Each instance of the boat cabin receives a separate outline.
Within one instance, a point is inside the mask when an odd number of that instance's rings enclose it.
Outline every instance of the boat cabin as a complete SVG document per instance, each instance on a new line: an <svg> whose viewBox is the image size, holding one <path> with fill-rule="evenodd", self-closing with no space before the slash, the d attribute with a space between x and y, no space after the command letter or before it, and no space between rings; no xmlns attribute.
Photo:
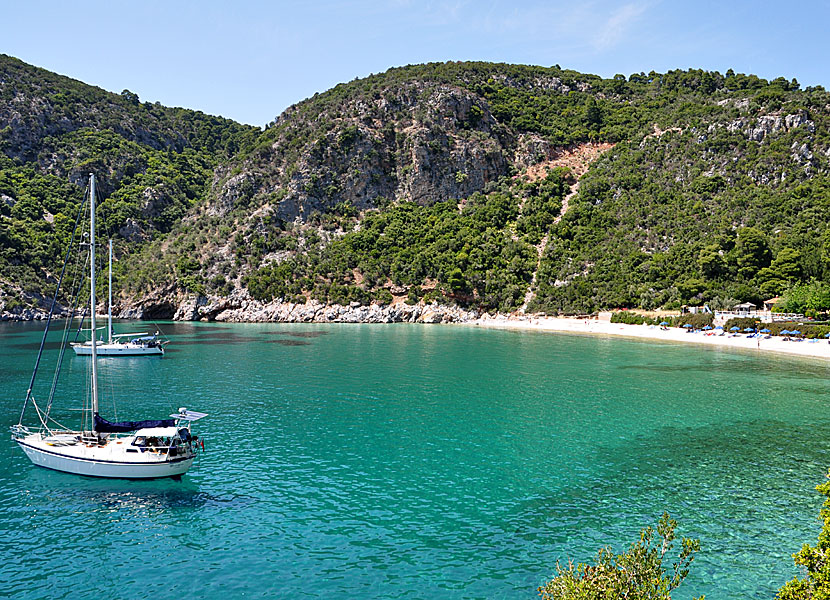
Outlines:
<svg viewBox="0 0 830 600"><path fill-rule="evenodd" d="M167 454L168 452L172 457L186 452L186 445L191 439L190 432L185 428L179 429L175 427L155 427L153 428L146 428L137 430L132 438L127 452L150 452Z"/></svg>

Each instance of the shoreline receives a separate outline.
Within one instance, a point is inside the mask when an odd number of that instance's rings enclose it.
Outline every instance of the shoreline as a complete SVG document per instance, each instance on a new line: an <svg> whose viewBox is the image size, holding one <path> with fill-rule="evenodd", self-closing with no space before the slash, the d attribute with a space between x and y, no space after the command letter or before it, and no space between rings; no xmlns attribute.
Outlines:
<svg viewBox="0 0 830 600"><path fill-rule="evenodd" d="M684 329L674 328L663 330L653 325L633 325L593 320L562 317L491 317L486 315L463 325L486 328L588 335L599 337L616 337L673 343L702 345L719 348L830 360L830 344L827 340L807 341L784 341L782 337L762 338L748 338L744 335L707 335L702 332L688 332Z"/></svg>
<svg viewBox="0 0 830 600"><path fill-rule="evenodd" d="M194 321L225 323L319 323L387 324L394 323L449 324L487 328L613 337L710 346L741 351L752 351L825 360L830 360L830 344L827 340L807 341L787 341L777 336L768 339L748 338L744 335L724 335L693 332L678 328L661 329L653 325L630 325L592 318L554 317L534 315L502 314L492 315L434 303L409 305L405 304L360 306L328 305L313 301L303 304L273 302L266 305L250 300L226 303L211 303L203 298L181 303L172 320L185 322ZM31 309L25 315L0 314L0 321L9 322L43 321L47 315ZM123 310L115 317L120 319L155 321L130 310ZM61 319L65 315L56 315L52 318Z"/></svg>

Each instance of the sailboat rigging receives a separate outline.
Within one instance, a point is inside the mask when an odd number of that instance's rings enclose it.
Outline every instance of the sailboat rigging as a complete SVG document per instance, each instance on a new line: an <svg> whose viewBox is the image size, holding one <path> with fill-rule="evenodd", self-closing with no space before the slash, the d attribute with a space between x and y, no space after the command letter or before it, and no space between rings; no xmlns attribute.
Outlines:
<svg viewBox="0 0 830 600"><path fill-rule="evenodd" d="M141 479L165 477L179 477L188 471L195 459L199 441L197 436L191 434L191 424L207 414L182 408L165 419L153 420L111 422L100 416L98 397L98 343L89 344L91 360L89 405L83 401L85 418L81 430L72 430L57 422L51 414L52 401L60 365L59 360L52 391L45 406L39 406L32 391L59 291L75 236L74 230L54 298L32 377L18 424L11 427L12 438L34 464L59 471L97 477ZM90 297L89 306L91 330L96 331L95 234L95 177L90 173L89 186L90 220L89 251L90 273ZM38 426L29 429L23 422L30 404L36 412L39 422Z"/></svg>

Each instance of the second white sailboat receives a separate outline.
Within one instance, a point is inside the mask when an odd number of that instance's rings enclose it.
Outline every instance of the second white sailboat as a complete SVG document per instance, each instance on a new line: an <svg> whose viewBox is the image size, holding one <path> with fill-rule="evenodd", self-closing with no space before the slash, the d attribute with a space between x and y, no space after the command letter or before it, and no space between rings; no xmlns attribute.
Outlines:
<svg viewBox="0 0 830 600"><path fill-rule="evenodd" d="M154 334L147 332L139 333L113 334L112 317L112 240L109 240L109 283L107 341L97 340L96 345L97 356L164 356L164 342L158 338L158 331ZM93 340L95 340L95 332L91 332L91 339L85 342L71 344L76 355L85 356L91 356Z"/></svg>

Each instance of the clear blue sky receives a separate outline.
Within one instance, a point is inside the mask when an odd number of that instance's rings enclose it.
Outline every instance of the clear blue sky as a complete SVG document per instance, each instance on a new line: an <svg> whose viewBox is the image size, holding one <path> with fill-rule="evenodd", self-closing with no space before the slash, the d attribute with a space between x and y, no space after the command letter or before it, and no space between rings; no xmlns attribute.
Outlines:
<svg viewBox="0 0 830 600"><path fill-rule="evenodd" d="M277 1L99 1L77 0L73 2L4 0L1 15L0 52L117 93L127 87L143 100L196 109L262 127L288 106L340 83L402 65L445 60L479 60L564 67L605 76L684 68L753 73L765 78L796 77L801 84L830 86L830 43L828 37L830 2L632 0L628 2L487 0L473 1L414 0Z"/></svg>

